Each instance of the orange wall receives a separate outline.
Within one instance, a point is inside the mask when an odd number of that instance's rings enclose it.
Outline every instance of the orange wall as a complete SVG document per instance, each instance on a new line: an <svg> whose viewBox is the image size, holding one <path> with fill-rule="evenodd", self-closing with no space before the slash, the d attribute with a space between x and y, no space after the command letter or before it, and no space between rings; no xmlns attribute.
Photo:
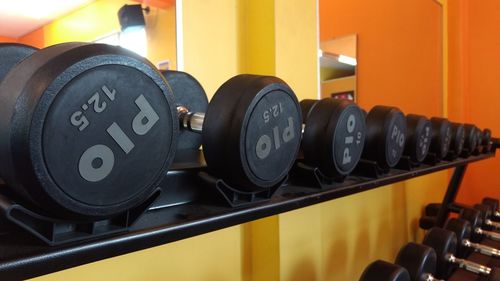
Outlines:
<svg viewBox="0 0 500 281"><path fill-rule="evenodd" d="M322 0L320 4L320 33L321 41L332 37L358 33L358 101L360 105L368 109L377 104L383 104L396 105L406 113L420 113L426 115L438 115L442 114L441 35L441 6L432 0L406 1L387 0L381 1L368 1L358 0L344 1Z"/></svg>
<svg viewBox="0 0 500 281"><path fill-rule="evenodd" d="M457 80L450 79L450 102L455 103L454 111L457 116L462 116L464 121L476 124L482 128L488 127L492 130L494 136L500 137L500 126L498 109L500 105L500 71L498 67L500 60L500 2L496 0L470 1L461 0L456 2L450 1L450 11L456 14L450 14L450 27L458 25L462 28L455 28L455 33L450 32L450 38L455 38L454 43L449 49L460 56L450 57L450 70L455 68L460 70L461 79ZM497 173L500 169L500 156L492 159L472 165L468 168L458 200L470 203L475 203L479 201L485 196L490 196L500 198L500 182ZM452 88L456 89L453 93Z"/></svg>
<svg viewBox="0 0 500 281"><path fill-rule="evenodd" d="M357 93L358 103L368 110L375 105L384 104L397 106L406 113L418 113L429 116L441 116L443 112L443 43L442 39L443 21L443 7L434 0L414 0L404 1L388 0L374 1L352 0L320 0L320 40L357 33ZM423 206L431 202L442 200L448 180L448 171L442 171L379 189L373 193L351 196L345 210L338 206L342 200L335 200L336 209L330 208L328 214L340 214L340 218L331 219L332 225L325 229L335 229L333 225L341 224L343 220L351 222L333 235L329 234L323 237L329 257L339 257L333 264L340 264L349 270L339 269L333 280L357 280L361 272L368 263L376 259L393 260L402 244L409 241L422 241L424 232L418 228L418 219L421 215ZM341 255L344 245L350 245L346 251L356 260L351 261ZM379 232L370 231L369 224ZM328 221L322 224L328 227Z"/></svg>
<svg viewBox="0 0 500 281"><path fill-rule="evenodd" d="M2 36L0 36L0 42L17 42L18 40L13 38Z"/></svg>
<svg viewBox="0 0 500 281"><path fill-rule="evenodd" d="M31 32L24 36L19 39L19 42L25 44L40 48L46 47L45 42L44 28L43 27Z"/></svg>

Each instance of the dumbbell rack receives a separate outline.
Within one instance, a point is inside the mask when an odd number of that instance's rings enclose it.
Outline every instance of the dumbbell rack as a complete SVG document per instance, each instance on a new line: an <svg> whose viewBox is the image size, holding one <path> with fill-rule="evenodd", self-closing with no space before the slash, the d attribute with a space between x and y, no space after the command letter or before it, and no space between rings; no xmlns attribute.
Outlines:
<svg viewBox="0 0 500 281"><path fill-rule="evenodd" d="M332 182L320 184L313 179L314 171L304 173L303 168L296 167L291 173L289 183L259 198L254 197L244 200L243 204L230 204L237 194L225 193L219 189L216 184L207 184L200 181L199 173L204 173L206 169L202 154L198 151L187 154L177 154L175 163L160 186L167 186L160 196L142 216L138 217L135 223L124 232L100 238L54 246L46 246L27 232L6 223L0 219L0 279L5 280L30 278L96 261L164 244L273 215L297 209L357 193L420 176L451 168L455 169L442 204L447 204L453 201L459 189L461 181L469 163L483 160L496 156L494 152L433 164L423 164L417 167L409 167L405 169L393 169L382 175L361 175L349 176L342 182Z"/></svg>

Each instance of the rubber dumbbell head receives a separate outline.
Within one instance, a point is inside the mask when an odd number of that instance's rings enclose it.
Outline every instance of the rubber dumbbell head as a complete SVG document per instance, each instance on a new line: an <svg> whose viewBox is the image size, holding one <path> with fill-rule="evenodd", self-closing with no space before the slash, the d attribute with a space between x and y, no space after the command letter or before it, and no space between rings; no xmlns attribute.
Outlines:
<svg viewBox="0 0 500 281"><path fill-rule="evenodd" d="M407 269L409 274L412 281L423 280L428 280L434 276L436 269L436 264L437 260L436 253L433 248L420 244L410 242L401 248L395 260L395 264L399 265Z"/></svg>
<svg viewBox="0 0 500 281"><path fill-rule="evenodd" d="M64 43L40 50L27 57L10 70L0 85L0 133L0 175L16 194L54 216L75 219L95 220L121 214L145 201L155 192L173 160L177 140L178 122L171 89L155 66L142 57L122 48L103 44L73 43Z"/></svg>
<svg viewBox="0 0 500 281"><path fill-rule="evenodd" d="M457 243L457 238L454 232L441 228L431 228L426 235L423 241L423 244L433 248L436 252L437 258L436 277L441 278L448 278L451 274L454 268L457 267L462 268L470 272L485 276L494 277L492 274L492 268L470 261L458 258L456 255Z"/></svg>
<svg viewBox="0 0 500 281"><path fill-rule="evenodd" d="M367 131L366 136L365 145L362 158L376 162L381 169L387 171L398 163L403 153L406 139L406 120L404 115L397 107L381 106L374 106L369 112L366 119L366 127Z"/></svg>
<svg viewBox="0 0 500 281"><path fill-rule="evenodd" d="M465 140L465 130L463 124L456 123L452 123L451 126L451 134L452 132L449 152L447 157L452 160L456 159L456 158L462 154L462 152Z"/></svg>
<svg viewBox="0 0 500 281"><path fill-rule="evenodd" d="M496 257L496 258L500 257L500 251L495 248L481 244L475 243L470 240L472 230L471 226L469 222L463 219L457 218L449 218L445 224L444 228L453 232L454 232L457 238L458 245L457 252L457 257L464 258L468 256L472 252L477 252L489 256Z"/></svg>
<svg viewBox="0 0 500 281"><path fill-rule="evenodd" d="M301 145L304 156L305 163L313 167L318 167L321 172L325 175L332 178L339 178L348 175L356 166L361 157L365 141L365 119L361 110L356 104L350 101L330 98L326 98L321 100L304 100L300 103L304 116L304 131Z"/></svg>
<svg viewBox="0 0 500 281"><path fill-rule="evenodd" d="M451 123L445 118L434 117L430 119L432 131L432 136L431 141L430 150L435 156L437 160L443 159L448 153L451 141L452 134L451 127Z"/></svg>
<svg viewBox="0 0 500 281"><path fill-rule="evenodd" d="M302 118L299 103L293 91L284 81L276 77L253 75L238 75L225 82L216 92L207 108L206 112L196 112L191 109L189 101L185 100L183 104L177 103L178 118L183 130L200 133L203 152L209 171L217 177L222 179L234 188L244 191L260 191L282 183L295 161L300 146ZM182 97L187 90L192 91L188 96L198 96L198 100L206 99L205 93L198 82L190 75L177 71L168 71L163 73L171 86L176 100L182 101Z"/></svg>
<svg viewBox="0 0 500 281"><path fill-rule="evenodd" d="M381 260L377 260L366 267L361 276L359 281L411 281L408 271L403 267L399 265L386 262Z"/></svg>
<svg viewBox="0 0 500 281"><path fill-rule="evenodd" d="M412 114L408 114L406 117L407 125L407 134L405 147L404 151L404 155L410 157L410 160L415 163L419 163L423 161L427 155L430 147L431 137L431 123L429 119L424 116Z"/></svg>

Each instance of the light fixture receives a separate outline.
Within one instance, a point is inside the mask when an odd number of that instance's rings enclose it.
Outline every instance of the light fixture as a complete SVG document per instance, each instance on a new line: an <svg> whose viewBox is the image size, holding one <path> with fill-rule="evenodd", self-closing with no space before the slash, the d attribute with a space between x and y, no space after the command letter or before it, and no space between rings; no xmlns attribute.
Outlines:
<svg viewBox="0 0 500 281"><path fill-rule="evenodd" d="M143 57L147 57L147 36L145 27L146 25L144 16L143 11L149 12L149 8L143 9L141 5L123 5L118 12L118 16L121 28L120 39L120 46L121 46L135 52Z"/></svg>
<svg viewBox="0 0 500 281"><path fill-rule="evenodd" d="M338 57L338 61L342 63L350 65L355 66L357 65L357 61L356 58L351 57L343 55L339 55Z"/></svg>
<svg viewBox="0 0 500 281"><path fill-rule="evenodd" d="M136 28L145 27L145 18L144 18L142 6L139 4L137 5L125 5L120 8L118 12L118 16L122 32L126 31L129 28Z"/></svg>

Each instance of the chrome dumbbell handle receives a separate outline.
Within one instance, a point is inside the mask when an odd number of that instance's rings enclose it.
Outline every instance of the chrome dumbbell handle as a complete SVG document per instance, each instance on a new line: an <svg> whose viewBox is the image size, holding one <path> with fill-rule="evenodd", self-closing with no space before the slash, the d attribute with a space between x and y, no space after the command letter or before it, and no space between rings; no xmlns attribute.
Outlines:
<svg viewBox="0 0 500 281"><path fill-rule="evenodd" d="M421 280L424 281L443 281L445 280L435 278L435 277L430 274L425 274Z"/></svg>
<svg viewBox="0 0 500 281"><path fill-rule="evenodd" d="M178 106L177 109L181 127L189 130L194 132L201 133L202 131L205 114L200 112L191 112L186 108L182 106Z"/></svg>
<svg viewBox="0 0 500 281"><path fill-rule="evenodd" d="M494 211L493 213L493 217L498 218L500 218L500 212L498 211Z"/></svg>
<svg viewBox="0 0 500 281"><path fill-rule="evenodd" d="M488 238L496 241L500 241L500 233L498 233L491 231L484 230L480 228L477 228L473 231L477 234L482 235Z"/></svg>
<svg viewBox="0 0 500 281"><path fill-rule="evenodd" d="M495 229L500 229L500 222L495 222L489 219L486 219L485 222L485 224L494 228Z"/></svg>
<svg viewBox="0 0 500 281"><path fill-rule="evenodd" d="M467 239L463 239L462 243L465 247L473 249L474 251L482 254L485 255L498 258L499 256L500 258L500 250L499 250L495 248L480 244L471 242L471 241Z"/></svg>
<svg viewBox="0 0 500 281"><path fill-rule="evenodd" d="M489 276L492 270L490 267L487 267L474 262L458 258L451 254L449 254L447 258L448 262L453 264L465 270L481 275L485 276Z"/></svg>

